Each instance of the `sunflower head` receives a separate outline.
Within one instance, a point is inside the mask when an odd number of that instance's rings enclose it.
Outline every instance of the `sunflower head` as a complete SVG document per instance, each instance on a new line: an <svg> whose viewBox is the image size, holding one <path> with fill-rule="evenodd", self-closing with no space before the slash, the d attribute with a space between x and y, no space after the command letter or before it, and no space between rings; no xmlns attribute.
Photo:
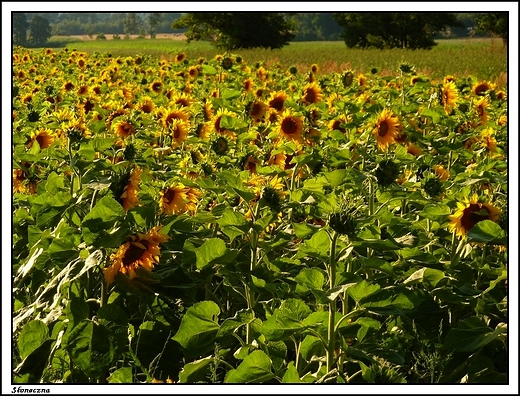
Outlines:
<svg viewBox="0 0 520 396"><path fill-rule="evenodd" d="M112 130L115 132L117 136L124 138L126 138L136 133L136 129L132 122L129 121L129 120L121 119L112 124Z"/></svg>
<svg viewBox="0 0 520 396"><path fill-rule="evenodd" d="M301 142L302 138L303 126L303 117L295 115L289 110L285 110L281 116L279 122L279 135L284 138L292 141Z"/></svg>
<svg viewBox="0 0 520 396"><path fill-rule="evenodd" d="M282 112L284 108L284 104L288 97L288 95L283 91L279 91L277 92L273 92L270 96L268 103L269 107L274 109L279 112Z"/></svg>
<svg viewBox="0 0 520 396"><path fill-rule="evenodd" d="M502 214L501 210L490 203L484 202L480 202L477 195L473 195L470 199L467 198L462 201L457 203L457 209L454 214L448 216L450 222L448 226L450 230L458 235L463 237L479 222L485 220L490 220L495 222L499 221Z"/></svg>
<svg viewBox="0 0 520 396"><path fill-rule="evenodd" d="M346 235L351 236L356 234L357 228L357 220L353 209L344 208L330 214L328 221L329 225L333 230L342 235Z"/></svg>
<svg viewBox="0 0 520 396"><path fill-rule="evenodd" d="M449 115L455 107L459 99L458 92L457 88L454 82L450 81L446 81L443 85L441 90L440 99L442 105L443 105L445 112Z"/></svg>
<svg viewBox="0 0 520 396"><path fill-rule="evenodd" d="M342 82L345 88L346 87L350 87L352 84L354 80L354 74L352 70L348 70L344 72L342 76Z"/></svg>
<svg viewBox="0 0 520 396"><path fill-rule="evenodd" d="M54 137L51 131L44 128L41 128L40 130L33 134L27 146L30 148L34 143L36 141L41 149L44 149L50 147L54 141Z"/></svg>
<svg viewBox="0 0 520 396"><path fill-rule="evenodd" d="M377 143L379 149L383 151L387 151L390 144L394 144L401 131L402 125L398 118L388 109L384 109L379 115L377 119L373 133L376 139Z"/></svg>
<svg viewBox="0 0 520 396"><path fill-rule="evenodd" d="M321 88L314 82L309 82L303 89L303 95L301 99L304 104L312 104L320 102L322 100L323 96Z"/></svg>
<svg viewBox="0 0 520 396"><path fill-rule="evenodd" d="M443 185L440 179L435 177L433 177L425 179L424 186L424 191L431 197L436 197L442 194L444 190L444 189Z"/></svg>

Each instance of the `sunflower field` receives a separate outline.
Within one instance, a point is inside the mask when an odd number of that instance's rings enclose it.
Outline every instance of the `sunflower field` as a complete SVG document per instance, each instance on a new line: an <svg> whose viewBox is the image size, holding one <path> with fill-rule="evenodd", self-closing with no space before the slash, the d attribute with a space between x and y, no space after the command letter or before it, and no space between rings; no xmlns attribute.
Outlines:
<svg viewBox="0 0 520 396"><path fill-rule="evenodd" d="M394 76L381 76L375 68L367 75L351 70L323 74L315 64L308 71L248 62L229 52L210 59L191 59L181 51L171 61L146 55L115 57L109 54L13 48L12 168L13 374L14 383L243 383L382 383L508 383L508 242L507 90L486 80L448 75L437 81L421 75L407 62L396 65Z"/></svg>

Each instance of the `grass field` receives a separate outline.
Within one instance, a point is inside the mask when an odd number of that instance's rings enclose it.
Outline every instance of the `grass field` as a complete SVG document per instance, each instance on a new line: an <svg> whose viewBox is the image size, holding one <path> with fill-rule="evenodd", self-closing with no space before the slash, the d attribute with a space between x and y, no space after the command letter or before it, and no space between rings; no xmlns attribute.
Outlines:
<svg viewBox="0 0 520 396"><path fill-rule="evenodd" d="M328 42L293 42L281 49L274 50L264 49L256 49L233 51L250 64L261 62L270 67L277 63L284 67L296 66L300 72L307 72L312 64L318 64L321 73L337 72L352 68L357 72L369 74L372 68L377 68L381 75L397 75L399 63L406 62L415 66L418 74L434 79L440 79L447 75L458 77L472 76L493 82L504 87L507 82L507 50L500 39L452 39L438 41L438 45L431 50L414 50L396 49L388 50L366 49L348 49L342 41ZM192 42L188 44L184 41L173 38L116 40L82 40L78 38L57 36L51 39L50 44L60 44L72 49L89 53L98 52L109 52L115 56L131 56L144 53L171 60L179 52L185 52L188 59L211 58L223 52L215 48L208 42Z"/></svg>

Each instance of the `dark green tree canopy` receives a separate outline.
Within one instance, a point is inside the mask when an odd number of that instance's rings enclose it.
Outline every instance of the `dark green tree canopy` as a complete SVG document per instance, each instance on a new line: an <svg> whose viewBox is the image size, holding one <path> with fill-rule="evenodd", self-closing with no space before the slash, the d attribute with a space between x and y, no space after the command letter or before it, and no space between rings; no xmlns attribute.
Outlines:
<svg viewBox="0 0 520 396"><path fill-rule="evenodd" d="M291 14L285 13L259 12L232 12L227 13L188 13L183 15L171 25L173 30L186 28L187 41L212 39L217 47L225 49L252 48L258 47L275 49L283 46L293 39Z"/></svg>
<svg viewBox="0 0 520 396"><path fill-rule="evenodd" d="M487 13L482 15L478 17L477 22L477 26L476 30L479 32L486 33L502 38L506 44L508 40L509 22L509 12L495 12L493 13Z"/></svg>
<svg viewBox="0 0 520 396"><path fill-rule="evenodd" d="M343 29L342 37L348 47L355 47L366 48L370 47L381 48L431 49L436 44L433 38L435 34L444 30L450 26L462 26L453 13L410 13L400 12L396 13L380 12L369 13L334 13L334 18Z"/></svg>
<svg viewBox="0 0 520 396"><path fill-rule="evenodd" d="M51 27L48 19L40 16L34 16L31 21L29 26L30 32L28 41L31 46L36 47L41 47L45 45L47 41L51 36Z"/></svg>
<svg viewBox="0 0 520 396"><path fill-rule="evenodd" d="M27 44L27 32L29 25L27 21L26 14L17 12L12 14L12 20L13 42L14 45L19 45L23 46Z"/></svg>

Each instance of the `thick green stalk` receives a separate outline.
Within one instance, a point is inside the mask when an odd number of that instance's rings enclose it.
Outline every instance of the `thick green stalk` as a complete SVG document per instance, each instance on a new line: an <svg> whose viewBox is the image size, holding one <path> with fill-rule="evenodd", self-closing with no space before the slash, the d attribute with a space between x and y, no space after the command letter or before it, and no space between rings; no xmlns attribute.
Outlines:
<svg viewBox="0 0 520 396"><path fill-rule="evenodd" d="M336 305L336 301L329 301L329 310L328 333L327 360L327 372L330 372L333 368L334 362L336 337L335 336L335 321ZM338 236L337 232L333 231L332 235L331 240L329 263L329 287L330 289L334 288L336 279L336 247Z"/></svg>

